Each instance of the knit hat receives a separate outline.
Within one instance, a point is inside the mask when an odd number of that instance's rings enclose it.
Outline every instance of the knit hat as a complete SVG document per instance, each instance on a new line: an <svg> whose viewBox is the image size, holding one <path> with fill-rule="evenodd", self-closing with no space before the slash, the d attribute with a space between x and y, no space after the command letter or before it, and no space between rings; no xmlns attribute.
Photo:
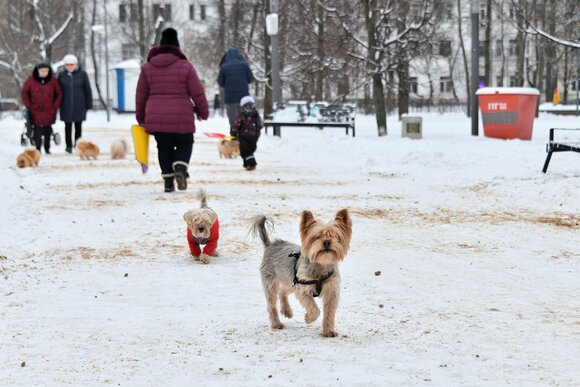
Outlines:
<svg viewBox="0 0 580 387"><path fill-rule="evenodd" d="M71 54L68 54L64 56L63 60L64 64L73 64L77 65L78 64L78 60L76 56Z"/></svg>
<svg viewBox="0 0 580 387"><path fill-rule="evenodd" d="M240 102L240 106L243 106L249 103L255 104L255 100L250 96L246 96L242 98Z"/></svg>
<svg viewBox="0 0 580 387"><path fill-rule="evenodd" d="M160 45L167 45L171 46L180 47L176 30L172 28L166 28L162 33L160 43Z"/></svg>
<svg viewBox="0 0 580 387"><path fill-rule="evenodd" d="M45 62L41 63L40 63L36 65L36 69L40 69L45 68L51 69L51 66L47 63L43 63Z"/></svg>

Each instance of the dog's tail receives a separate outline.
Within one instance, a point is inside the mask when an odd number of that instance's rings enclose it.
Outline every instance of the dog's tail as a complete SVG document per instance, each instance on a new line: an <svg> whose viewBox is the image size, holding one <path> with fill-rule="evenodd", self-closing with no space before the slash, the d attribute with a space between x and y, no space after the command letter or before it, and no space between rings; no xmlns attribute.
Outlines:
<svg viewBox="0 0 580 387"><path fill-rule="evenodd" d="M200 203L200 208L207 208L207 195L205 190L204 189L200 189L198 193L198 199L200 200L201 204Z"/></svg>
<svg viewBox="0 0 580 387"><path fill-rule="evenodd" d="M268 230L272 231L274 226L272 220L263 215L259 215L254 217L250 221L250 232L254 237L258 235L262 241L265 247L270 246L271 242L269 237Z"/></svg>

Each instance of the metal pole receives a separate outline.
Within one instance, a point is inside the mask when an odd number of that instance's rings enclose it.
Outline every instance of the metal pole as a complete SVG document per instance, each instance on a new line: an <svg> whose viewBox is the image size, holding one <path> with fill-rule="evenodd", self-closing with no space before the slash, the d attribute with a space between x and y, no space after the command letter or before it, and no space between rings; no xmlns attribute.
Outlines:
<svg viewBox="0 0 580 387"><path fill-rule="evenodd" d="M471 0L471 76L471 134L474 136L478 136L478 125L479 117L477 96L475 94L479 84L479 0Z"/></svg>
<svg viewBox="0 0 580 387"><path fill-rule="evenodd" d="M578 89L580 89L580 49L576 49L576 115L578 115Z"/></svg>
<svg viewBox="0 0 580 387"><path fill-rule="evenodd" d="M107 4L107 0L104 0L104 17L105 39L105 59L106 63L105 64L106 72L105 76L106 80L106 102L107 122L110 122L110 99L109 76L109 67L108 44L108 23Z"/></svg>
<svg viewBox="0 0 580 387"><path fill-rule="evenodd" d="M272 83L273 99L276 104L280 104L282 99L281 94L280 69L279 44L279 34L271 35L272 63ZM270 12L277 14L278 12L278 0L270 0Z"/></svg>

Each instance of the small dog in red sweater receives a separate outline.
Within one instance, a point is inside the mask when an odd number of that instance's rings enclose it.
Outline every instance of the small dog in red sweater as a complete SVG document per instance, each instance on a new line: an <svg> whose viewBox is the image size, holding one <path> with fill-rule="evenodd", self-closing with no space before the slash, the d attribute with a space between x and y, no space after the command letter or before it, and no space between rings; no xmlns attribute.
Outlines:
<svg viewBox="0 0 580 387"><path fill-rule="evenodd" d="M219 222L216 212L207 206L207 196L204 190L200 189L198 196L200 200L201 204L200 208L188 211L182 216L187 224L187 240L192 255L196 261L200 260L206 264L210 262L210 257L219 255L216 250L219 237ZM204 246L202 251L200 246Z"/></svg>

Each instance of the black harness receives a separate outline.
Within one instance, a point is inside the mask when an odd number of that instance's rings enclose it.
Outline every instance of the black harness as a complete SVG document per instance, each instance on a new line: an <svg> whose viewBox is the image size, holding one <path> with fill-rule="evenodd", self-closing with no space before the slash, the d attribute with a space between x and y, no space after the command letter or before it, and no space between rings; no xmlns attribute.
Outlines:
<svg viewBox="0 0 580 387"><path fill-rule="evenodd" d="M334 270L332 270L328 273L315 280L304 280L298 279L297 275L298 267L298 260L301 255L301 251L294 251L289 254L289 257L293 257L295 259L294 268L294 278L293 283L294 285L298 284L305 285L316 285L315 292L313 293L313 297L318 297L322 290L322 286L324 282L328 279L334 274Z"/></svg>

